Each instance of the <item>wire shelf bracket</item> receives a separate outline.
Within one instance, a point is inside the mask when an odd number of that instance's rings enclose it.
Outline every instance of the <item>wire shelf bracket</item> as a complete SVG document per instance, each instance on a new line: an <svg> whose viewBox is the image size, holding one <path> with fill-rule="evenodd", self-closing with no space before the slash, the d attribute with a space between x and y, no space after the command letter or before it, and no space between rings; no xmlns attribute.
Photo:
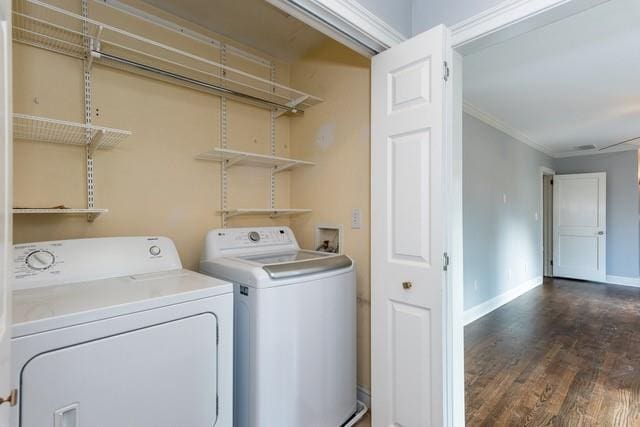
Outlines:
<svg viewBox="0 0 640 427"><path fill-rule="evenodd" d="M103 213L107 213L109 209L90 208L85 209L65 208L13 208L13 214L55 214L78 215L87 215L89 221L92 222L96 218Z"/></svg>
<svg viewBox="0 0 640 427"><path fill-rule="evenodd" d="M91 125L86 125L80 123L15 113L13 116L13 135L16 140L87 146L86 137L86 132L91 133L89 146L92 154L97 150L108 150L112 149L126 138L131 135L130 131Z"/></svg>
<svg viewBox="0 0 640 427"><path fill-rule="evenodd" d="M252 209L248 208L239 208L237 209L230 209L221 211L219 212L225 215L229 218L237 216L269 216L272 218L283 216L289 216L310 213L313 211L310 209L297 209L255 208Z"/></svg>
<svg viewBox="0 0 640 427"><path fill-rule="evenodd" d="M275 174L300 167L313 166L313 162L275 156L258 154L222 148L214 148L206 152L200 154L195 157L198 160L212 161L219 162L224 162L227 168L234 166L248 166L269 168L273 168L273 173Z"/></svg>

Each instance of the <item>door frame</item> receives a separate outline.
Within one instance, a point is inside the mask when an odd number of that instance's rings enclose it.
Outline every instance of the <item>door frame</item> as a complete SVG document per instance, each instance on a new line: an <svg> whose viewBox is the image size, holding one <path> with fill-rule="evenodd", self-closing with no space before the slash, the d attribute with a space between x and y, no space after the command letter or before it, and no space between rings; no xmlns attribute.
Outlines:
<svg viewBox="0 0 640 427"><path fill-rule="evenodd" d="M6 401L7 397L16 396L11 389L18 386L12 383L10 374L11 350L12 289L13 269L13 156L12 62L12 44L11 40L12 30L12 2L8 0L0 0L0 24L3 35L1 42L2 46L0 50L2 71L0 73L0 122L0 172L2 176L0 183L0 284L0 397ZM9 404L1 404L0 409L0 426L8 425L11 410ZM9 403L13 407L16 403L14 397Z"/></svg>
<svg viewBox="0 0 640 427"><path fill-rule="evenodd" d="M539 197L539 213L541 221L540 242L541 258L543 261L543 278L546 267L546 261L544 253L545 247L544 241L545 225L545 215L546 209L544 205L544 176L553 176L557 173L553 169L543 166L542 165L539 169L540 199ZM553 241L553 235L552 237L552 243ZM553 256L551 253L551 259Z"/></svg>
<svg viewBox="0 0 640 427"><path fill-rule="evenodd" d="M379 17L355 0L267 0L268 3L365 56L370 57L407 39L405 35L396 30ZM450 27L452 36L452 46L464 53L490 45L592 7L609 0L504 0L494 6L453 25L444 23Z"/></svg>

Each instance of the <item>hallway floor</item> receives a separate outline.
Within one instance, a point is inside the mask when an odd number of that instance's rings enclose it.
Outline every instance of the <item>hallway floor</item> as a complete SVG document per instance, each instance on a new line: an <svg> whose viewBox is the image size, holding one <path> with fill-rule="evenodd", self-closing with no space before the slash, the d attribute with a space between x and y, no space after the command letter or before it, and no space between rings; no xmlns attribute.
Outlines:
<svg viewBox="0 0 640 427"><path fill-rule="evenodd" d="M467 426L640 426L640 289L578 281L549 279L544 284L465 327L465 381Z"/></svg>

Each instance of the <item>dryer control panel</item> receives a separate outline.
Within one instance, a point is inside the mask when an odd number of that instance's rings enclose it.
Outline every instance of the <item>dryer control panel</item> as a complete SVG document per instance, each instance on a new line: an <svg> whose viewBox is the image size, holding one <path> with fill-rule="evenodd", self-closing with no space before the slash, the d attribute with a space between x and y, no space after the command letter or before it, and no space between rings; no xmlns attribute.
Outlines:
<svg viewBox="0 0 640 427"><path fill-rule="evenodd" d="M240 253L245 254L275 251L298 250L299 247L293 233L289 227L256 227L254 228L237 228L215 229L208 232L203 253L203 260L221 256L230 256Z"/></svg>
<svg viewBox="0 0 640 427"><path fill-rule="evenodd" d="M168 271L182 268L180 260L174 244L170 239L163 237L116 237L37 242L14 245L13 259L14 273L14 289L21 289L119 277L155 272Z"/></svg>

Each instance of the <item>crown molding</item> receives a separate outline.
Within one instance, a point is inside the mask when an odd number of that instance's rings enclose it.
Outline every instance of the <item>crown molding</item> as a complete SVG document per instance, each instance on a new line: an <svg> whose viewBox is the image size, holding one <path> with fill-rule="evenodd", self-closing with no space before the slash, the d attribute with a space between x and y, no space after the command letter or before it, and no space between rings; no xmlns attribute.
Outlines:
<svg viewBox="0 0 640 427"><path fill-rule="evenodd" d="M568 3L573 0L506 0L498 4L458 23L451 26L452 38L452 43L454 47L462 44L471 42L492 33L558 6Z"/></svg>
<svg viewBox="0 0 640 427"><path fill-rule="evenodd" d="M328 36L348 46L366 56L370 57L405 40L406 37L354 0L266 0L272 5L299 19Z"/></svg>
<svg viewBox="0 0 640 427"><path fill-rule="evenodd" d="M553 158L563 158L583 156L588 156L605 155L619 152L630 151L638 151L639 147L630 143L628 144L630 145L624 144L617 147L612 147L601 151L597 148L592 150L576 150L559 153L554 154Z"/></svg>
<svg viewBox="0 0 640 427"><path fill-rule="evenodd" d="M533 30L581 12L610 0L506 0L471 17L451 26L452 38L452 46L463 53L470 53Z"/></svg>
<svg viewBox="0 0 640 427"><path fill-rule="evenodd" d="M592 150L575 150L563 152L553 152L526 134L514 128L502 121L489 114L465 100L463 102L463 111L490 126L510 136L520 142L526 145L553 158L563 158L594 155L603 155L617 152L630 151L636 151L640 149L640 137L632 142L601 151L597 148Z"/></svg>
<svg viewBox="0 0 640 427"><path fill-rule="evenodd" d="M551 157L556 157L552 152L524 133L512 127L500 120L478 108L469 102L465 100L463 102L463 111L490 126L510 136L520 142L529 146L534 149L543 153Z"/></svg>

